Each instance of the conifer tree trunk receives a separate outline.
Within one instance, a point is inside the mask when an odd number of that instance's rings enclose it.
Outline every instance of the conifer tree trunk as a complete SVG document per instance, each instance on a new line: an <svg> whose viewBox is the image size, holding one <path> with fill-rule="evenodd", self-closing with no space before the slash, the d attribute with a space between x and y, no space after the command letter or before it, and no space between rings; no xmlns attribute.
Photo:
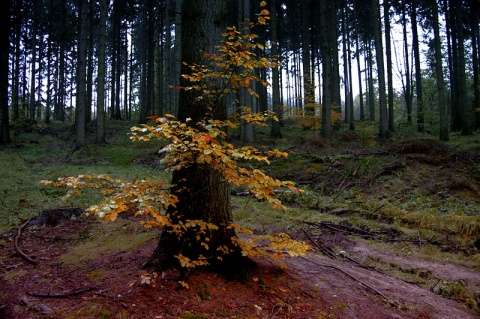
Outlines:
<svg viewBox="0 0 480 319"><path fill-rule="evenodd" d="M447 98L443 72L443 68L441 46L441 41L439 27L439 22L437 0L432 0L432 9L434 36L435 58L436 63L435 68L437 87L439 106L440 132L440 140L444 141L448 141L449 137L448 129L447 106Z"/></svg>
<svg viewBox="0 0 480 319"><path fill-rule="evenodd" d="M108 7L109 0L101 0L100 7L99 35L98 62L97 92L97 112L96 133L96 137L95 144L103 144L106 142L105 125L105 71L106 63L105 59L106 49L106 23Z"/></svg>
<svg viewBox="0 0 480 319"><path fill-rule="evenodd" d="M384 14L386 46L386 60L387 78L388 94L387 92L388 104L388 128L390 132L395 132L394 121L394 99L393 76L393 72L392 53L390 35L391 31L390 14L390 0L384 0Z"/></svg>
<svg viewBox="0 0 480 319"><path fill-rule="evenodd" d="M423 95L422 78L420 61L421 59L420 55L419 42L418 30L417 21L417 0L412 0L411 3L412 34L413 38L413 49L415 65L415 84L416 94L417 116L417 132L424 132L424 116Z"/></svg>
<svg viewBox="0 0 480 319"><path fill-rule="evenodd" d="M272 97L273 111L278 118L280 118L282 110L281 111L280 88L280 83L279 66L275 64L272 68ZM272 54L274 61L278 63L278 49L277 28L276 5L276 0L270 0L271 8L270 6L271 20L271 34L272 50ZM280 121L272 121L271 132L271 136L277 138L281 138L282 136L280 129Z"/></svg>
<svg viewBox="0 0 480 319"><path fill-rule="evenodd" d="M374 30L374 40L376 57L377 65L378 79L379 101L380 124L379 131L379 136L382 138L388 137L389 133L388 129L387 106L386 91L385 70L384 57L382 35L382 29L380 15L380 9L379 0L372 0L373 21L375 21Z"/></svg>
<svg viewBox="0 0 480 319"><path fill-rule="evenodd" d="M0 34L0 100L1 120L0 143L1 144L10 142L9 120L8 97L8 70L9 46L10 24L10 8L11 2L8 0L4 2L4 6L0 13L0 17L5 29Z"/></svg>
<svg viewBox="0 0 480 319"><path fill-rule="evenodd" d="M86 146L86 105L85 107L86 99L86 29L88 14L88 0L81 0L79 3L79 32L78 34L79 38L78 45L77 76L76 81L77 85L76 106L76 127L77 135L76 147L79 148Z"/></svg>

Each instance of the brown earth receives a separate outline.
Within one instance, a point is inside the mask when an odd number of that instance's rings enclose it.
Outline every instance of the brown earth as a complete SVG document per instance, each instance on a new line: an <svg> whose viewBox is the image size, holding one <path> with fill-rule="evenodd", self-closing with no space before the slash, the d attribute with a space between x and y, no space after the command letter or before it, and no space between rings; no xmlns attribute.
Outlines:
<svg viewBox="0 0 480 319"><path fill-rule="evenodd" d="M194 273L188 280L189 289L180 289L176 271L168 271L154 279L154 285L142 284L140 279L144 272L138 268L152 252L156 244L155 237L132 250L108 250L99 255L93 247L90 257L76 264L66 263L59 258L76 244L85 241L84 237L97 221L90 217L82 217L75 220L68 220L51 229L47 226L24 228L18 247L39 264L30 264L20 258L14 249L13 238L17 233L16 229L2 234L3 246L0 255L0 264L2 275L0 282L0 318L252 318L451 318L480 318L478 314L458 302L437 295L417 285L371 268L367 268L343 258L333 259L317 253L309 253L306 257L286 258L287 269L283 270L267 261L259 261L259 266L245 282L227 281L217 275L209 273ZM430 275L450 280L462 279L470 286L480 290L480 276L478 272L448 262L437 264L414 258L400 257L387 249L382 250L367 243L346 240L345 250L358 261L375 256L392 263L430 271ZM130 232L137 226L135 221L123 220L121 229Z"/></svg>

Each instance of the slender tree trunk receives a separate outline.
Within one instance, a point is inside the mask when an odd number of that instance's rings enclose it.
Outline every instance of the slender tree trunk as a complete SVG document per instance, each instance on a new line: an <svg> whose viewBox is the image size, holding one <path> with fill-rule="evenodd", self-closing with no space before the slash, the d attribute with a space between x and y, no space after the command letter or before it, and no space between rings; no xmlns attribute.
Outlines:
<svg viewBox="0 0 480 319"><path fill-rule="evenodd" d="M15 59L12 80L12 110L13 108L12 120L15 121L19 119L20 90L20 74L21 66L20 68L21 46L20 47L21 40L21 13L22 1L17 1L13 7L14 19L14 55ZM2 20L5 21L10 21L8 20ZM6 13L6 11L3 12Z"/></svg>
<svg viewBox="0 0 480 319"><path fill-rule="evenodd" d="M390 0L384 0L384 14L386 46L386 60L387 78L388 94L387 92L388 102L388 128L390 132L395 132L394 113L394 99L393 76L393 72L392 53L390 36L391 34L390 11Z"/></svg>
<svg viewBox="0 0 480 319"><path fill-rule="evenodd" d="M449 137L448 128L447 105L447 98L444 80L442 60L441 41L439 27L439 22L437 0L432 0L433 4L432 9L434 36L435 58L435 68L437 87L439 107L440 131L439 135L439 139L443 141L448 141Z"/></svg>
<svg viewBox="0 0 480 319"><path fill-rule="evenodd" d="M302 44L302 56L303 78L304 106L306 115L312 117L315 113L315 105L313 79L312 68L310 64L310 40L311 32L310 34L311 22L310 24L311 5L310 0L301 0L302 24L301 34Z"/></svg>
<svg viewBox="0 0 480 319"><path fill-rule="evenodd" d="M59 53L58 84L58 88L54 110L54 120L65 121L65 98L66 94L65 63L66 58L65 54L66 48L66 41L61 39L59 47L60 52ZM66 15L66 3L61 1L62 5L61 25L63 31L66 27L66 21L65 23Z"/></svg>
<svg viewBox="0 0 480 319"><path fill-rule="evenodd" d="M171 4L171 0L166 0L165 2L166 10L165 14L166 18L165 29L166 27L165 40L165 79L166 85L165 98L166 112L172 114L177 114L174 109L176 107L173 103L173 90L168 87L174 83L172 73L172 49L171 22L172 21L170 8Z"/></svg>
<svg viewBox="0 0 480 319"><path fill-rule="evenodd" d="M242 120L240 129L241 133L241 138L243 142L249 144L253 144L255 140L254 128L252 124L245 122L247 121ZM253 111L257 111L254 108L254 98L249 92L247 88L241 87L239 90L239 94L240 106L248 108ZM238 23L241 27L246 21L250 21L250 0L242 0L239 9ZM247 28L243 29L244 34L249 34L250 30Z"/></svg>
<svg viewBox="0 0 480 319"><path fill-rule="evenodd" d="M480 76L479 53L479 46L480 38L479 25L480 5L479 1L474 0L470 0L470 21L472 44L472 55L473 77L473 87L474 91L473 108L475 112L475 129L480 129Z"/></svg>
<svg viewBox="0 0 480 319"><path fill-rule="evenodd" d="M417 0L411 0L411 11L412 27L413 47L415 66L415 80L417 112L417 128L418 132L424 132L424 116L423 95L423 91L422 80L420 56L419 43L417 15Z"/></svg>
<svg viewBox="0 0 480 319"><path fill-rule="evenodd" d="M182 13L181 15L182 1L184 0L175 0L175 26L174 55L173 64L174 62L173 71L173 84L176 88L180 83L181 58L181 38L182 30L181 32L182 24ZM174 114L177 114L179 95L179 90L175 90L172 92L173 102Z"/></svg>
<svg viewBox="0 0 480 319"><path fill-rule="evenodd" d="M11 29L11 18L10 14L11 2L12 1L8 0L3 2L3 7L0 14L0 20L2 20L3 30L0 34L0 106L1 114L0 112L1 121L0 140L0 144L11 142L9 127L9 116L8 93L9 58L9 38Z"/></svg>
<svg viewBox="0 0 480 319"><path fill-rule="evenodd" d="M94 14L89 14L87 27L89 35L87 41L87 72L86 95L86 122L89 123L92 119L93 86L93 82L94 64L93 60L94 50L94 41L93 18ZM93 12L94 8L94 1L91 0L89 6L89 12Z"/></svg>
<svg viewBox="0 0 480 319"><path fill-rule="evenodd" d="M101 0L100 5L99 37L98 60L97 94L97 110L96 133L96 137L95 144L102 144L106 143L105 120L105 77L106 57L105 59L106 51L106 21L107 17L108 7L110 0Z"/></svg>
<svg viewBox="0 0 480 319"><path fill-rule="evenodd" d="M365 119L365 115L364 102L362 84L362 78L361 74L362 74L360 57L360 53L359 40L357 35L356 40L357 61L358 75L359 95L359 99L360 117L360 121L364 121Z"/></svg>
<svg viewBox="0 0 480 319"><path fill-rule="evenodd" d="M77 134L76 148L83 148L86 144L86 105L85 107L86 99L86 41L87 43L86 35L86 31L88 15L88 0L81 0L79 3L79 22L78 45L77 76L76 81L77 85L76 106L76 121Z"/></svg>
<svg viewBox="0 0 480 319"><path fill-rule="evenodd" d="M323 82L322 114L321 132L321 136L325 138L330 138L332 130L331 123L332 86L332 45L330 42L332 38L329 33L331 32L331 27L328 22L328 15L331 14L328 4L330 2L326 0L320 0L321 30L322 42L321 46L322 52L322 68L323 74L322 78Z"/></svg>
<svg viewBox="0 0 480 319"><path fill-rule="evenodd" d="M405 102L407 114L407 123L410 124L412 123L412 111L411 82L410 69L409 56L410 56L408 39L409 37L407 32L406 5L406 0L404 0L403 3L402 13L404 49L405 76L405 85L404 92Z"/></svg>
<svg viewBox="0 0 480 319"><path fill-rule="evenodd" d="M458 78L458 88L457 88L459 108L460 108L461 125L461 129L462 135L469 135L473 134L472 125L472 118L471 105L467 103L466 82L466 70L464 38L463 15L463 7L460 3L456 3L455 8L456 21L458 60L458 70L457 74Z"/></svg>
<svg viewBox="0 0 480 319"><path fill-rule="evenodd" d="M388 124L386 91L385 70L384 57L382 35L382 29L380 15L380 7L379 0L372 0L373 20L376 22L374 28L375 48L378 73L379 99L379 111L380 115L379 134L380 138L385 138L389 136Z"/></svg>
<svg viewBox="0 0 480 319"><path fill-rule="evenodd" d="M282 110L280 98L280 79L278 61L278 49L277 26L276 0L270 0L270 10L271 22L270 20L271 31L272 53L274 64L272 67L272 97L273 111L278 118L280 118ZM271 130L271 136L275 138L281 138L282 136L280 129L280 121L272 121Z"/></svg>
<svg viewBox="0 0 480 319"><path fill-rule="evenodd" d="M35 84L36 84L37 49L37 33L38 15L37 0L33 0L33 25L31 47L32 45L32 51L30 83L31 84L30 89L29 113L30 120L35 120L36 94L36 88Z"/></svg>

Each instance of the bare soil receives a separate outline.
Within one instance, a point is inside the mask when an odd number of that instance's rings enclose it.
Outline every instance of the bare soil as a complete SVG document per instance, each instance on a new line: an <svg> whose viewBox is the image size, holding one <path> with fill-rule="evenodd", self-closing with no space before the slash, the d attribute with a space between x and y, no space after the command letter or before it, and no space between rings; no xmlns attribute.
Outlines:
<svg viewBox="0 0 480 319"><path fill-rule="evenodd" d="M178 282L178 273L173 270L158 275L154 284L142 284L140 277L146 273L138 268L152 252L156 244L155 238L130 251L109 251L99 255L92 251L92 257L74 266L63 263L60 257L76 244L89 239L82 239L82 234L96 222L91 216L63 222L52 230L47 225L30 230L25 228L19 244L22 250L39 264L33 265L22 260L16 252L12 241L17 231L6 232L2 235L5 245L1 250L0 261L3 277L0 281L0 318L222 318L443 318L480 318L479 314L460 303L437 295L417 285L372 268L366 268L342 258L333 259L317 253L309 253L306 257L286 258L287 269L281 269L267 261L258 261L258 266L244 282L227 281L218 275L198 272L188 278L189 289L182 289ZM449 262L439 264L415 258L398 257L396 253L365 242L348 240L346 248L360 262L372 257L379 258L391 264L427 271L432 276L447 280L464 280L469 287L480 290L480 276L478 272ZM187 317L188 312L197 316Z"/></svg>
<svg viewBox="0 0 480 319"><path fill-rule="evenodd" d="M314 239L319 243L332 243L344 250L334 257L320 252L311 252L307 256L285 259L288 269L282 269L266 260L257 260L258 266L244 281L228 281L213 273L195 272L187 279L188 289L182 288L178 281L178 271L172 270L159 274L148 283L142 283L142 276L146 273L140 267L153 251L157 243L157 234L130 249L92 249L88 258L81 257L77 263L67 262L63 257L75 247L91 240L90 230L102 223L98 219L82 216L78 218L64 221L53 227L47 226L24 227L20 233L18 247L37 264L26 262L15 249L14 238L18 235L18 228L0 234L0 318L256 318L439 318L480 318L480 314L466 306L465 300L440 296L414 282L396 276L395 271L410 271L417 276L443 281L460 281L480 298L480 271L458 265L453 257L440 263L398 251L387 244L381 245L354 237L325 232ZM423 180L423 191L435 193L444 188L475 195L479 190L478 179L466 173L459 176L458 169L465 166L465 162L478 161L478 153L454 153L428 141L396 143L385 151L408 160L411 167L422 164L431 167L431 180ZM139 231L137 221L125 219L117 230L127 236ZM371 260L391 268L381 270L365 264ZM385 170L395 167L395 163L386 161ZM470 256L478 255L478 248L472 248L469 252ZM367 186L370 180L358 180Z"/></svg>

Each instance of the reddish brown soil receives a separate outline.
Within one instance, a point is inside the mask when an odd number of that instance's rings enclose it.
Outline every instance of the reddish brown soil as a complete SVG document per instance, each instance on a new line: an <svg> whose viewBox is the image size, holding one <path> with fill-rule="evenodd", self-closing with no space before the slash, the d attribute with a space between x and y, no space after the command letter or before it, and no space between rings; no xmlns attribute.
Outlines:
<svg viewBox="0 0 480 319"><path fill-rule="evenodd" d="M20 247L29 256L34 256L38 264L32 265L22 260L14 249L13 240L16 230L4 233L0 239L4 244L0 251L0 318L235 318L460 318L480 318L478 314L461 304L434 294L427 290L398 278L361 267L345 260L334 259L315 253L302 257L285 259L289 269L282 270L266 261L259 261L258 267L245 282L226 281L218 275L206 273L194 273L188 280L189 289L179 289L176 271L169 271L155 279L155 286L140 283L140 278L145 272L138 268L152 252L156 244L154 239L131 251L113 251L99 255L92 255L90 260L72 267L60 263L58 258L79 240L58 240L60 238L74 238L97 221L90 219L81 218L62 223L53 229L57 240L37 236L52 236L49 227L40 228L35 236L26 229L22 233ZM474 271L446 263L439 268L422 260L422 266L434 272L449 268L449 277L463 278L480 290L480 276ZM396 255L388 251L373 251L369 245L350 242L348 248L357 259L378 253L379 258L394 259ZM412 265L417 260L401 260ZM187 316L188 312L198 316Z"/></svg>

